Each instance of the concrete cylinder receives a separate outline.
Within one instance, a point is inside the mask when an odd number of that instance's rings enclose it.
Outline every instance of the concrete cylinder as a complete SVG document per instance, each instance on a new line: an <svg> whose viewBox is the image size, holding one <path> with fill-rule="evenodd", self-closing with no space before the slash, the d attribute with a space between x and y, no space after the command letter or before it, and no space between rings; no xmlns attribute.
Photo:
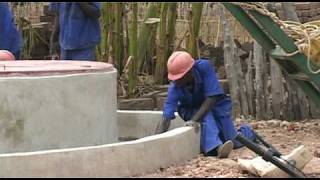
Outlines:
<svg viewBox="0 0 320 180"><path fill-rule="evenodd" d="M116 82L117 72L115 68L110 64L99 62L77 61L12 61L8 62L2 61L0 64L0 153L24 152L44 150L98 145L117 142L118 137L117 116L116 112L117 108Z"/></svg>

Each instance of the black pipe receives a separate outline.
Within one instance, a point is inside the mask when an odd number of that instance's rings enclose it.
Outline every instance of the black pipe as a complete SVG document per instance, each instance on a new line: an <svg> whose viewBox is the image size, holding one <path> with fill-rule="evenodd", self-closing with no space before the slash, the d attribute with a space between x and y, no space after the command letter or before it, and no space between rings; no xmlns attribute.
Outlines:
<svg viewBox="0 0 320 180"><path fill-rule="evenodd" d="M253 151L264 159L265 161L270 162L288 174L292 177L302 178L306 178L305 175L298 171L296 171L292 170L292 168L290 164L284 163L280 161L277 157L273 156L274 154L273 152L269 150L265 150L259 146L254 143L250 140L244 137L240 134L238 134L235 139L246 146L248 148Z"/></svg>

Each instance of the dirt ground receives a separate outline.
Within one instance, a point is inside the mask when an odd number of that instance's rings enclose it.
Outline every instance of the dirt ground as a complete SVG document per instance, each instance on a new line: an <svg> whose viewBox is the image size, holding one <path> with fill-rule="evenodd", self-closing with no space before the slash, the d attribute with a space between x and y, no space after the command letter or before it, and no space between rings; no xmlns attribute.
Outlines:
<svg viewBox="0 0 320 180"><path fill-rule="evenodd" d="M287 154L300 145L305 145L313 154L313 159L304 167L303 172L309 177L320 177L320 120L311 120L296 122L291 122L276 120L271 120L267 121L250 121L250 123L256 132L260 134L265 140L271 144L283 154ZM250 159L256 157L255 153L245 147L233 151L227 159L218 159L214 157L205 157L201 154L197 157L185 163L166 168L162 168L151 174L143 174L135 177L227 177L231 178L246 177L254 177L254 175L242 171L237 163L237 158ZM236 122L237 127L241 123L249 123L244 120L237 119Z"/></svg>

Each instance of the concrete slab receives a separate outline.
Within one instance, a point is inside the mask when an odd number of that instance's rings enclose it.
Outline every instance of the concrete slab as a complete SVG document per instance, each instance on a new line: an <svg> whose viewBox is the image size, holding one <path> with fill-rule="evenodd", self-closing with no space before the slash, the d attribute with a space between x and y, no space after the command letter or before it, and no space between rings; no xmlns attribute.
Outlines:
<svg viewBox="0 0 320 180"><path fill-rule="evenodd" d="M148 136L154 135L155 129L156 131L156 126L159 121L162 120L162 111L146 111L122 110L118 110L117 113L118 125L118 129L119 137L123 139L137 139L142 138ZM171 124L169 130L184 126L184 122L176 113L176 117L175 119L171 121Z"/></svg>
<svg viewBox="0 0 320 180"><path fill-rule="evenodd" d="M133 141L96 146L78 148L55 150L32 152L23 153L3 154L0 155L0 177L126 177L144 173L152 172L162 167L163 168L192 159L200 153L200 135L196 133L192 127L181 127L162 134L147 137Z"/></svg>
<svg viewBox="0 0 320 180"><path fill-rule="evenodd" d="M23 152L65 148L98 145L117 142L118 133L116 115L116 78L117 74L115 68L111 71L103 72L73 74L35 77L0 77L0 153Z"/></svg>
<svg viewBox="0 0 320 180"><path fill-rule="evenodd" d="M117 111L119 131L119 137L127 137L142 138L136 140L102 145L41 151L17 153L8 153L0 154L0 177L128 177L144 173L149 173L161 168L165 168L172 165L185 162L197 156L200 152L200 137L199 132L195 132L192 127L184 127L184 122L178 117L171 123L170 131L157 135L153 135L155 127L158 122L162 117L162 111Z"/></svg>

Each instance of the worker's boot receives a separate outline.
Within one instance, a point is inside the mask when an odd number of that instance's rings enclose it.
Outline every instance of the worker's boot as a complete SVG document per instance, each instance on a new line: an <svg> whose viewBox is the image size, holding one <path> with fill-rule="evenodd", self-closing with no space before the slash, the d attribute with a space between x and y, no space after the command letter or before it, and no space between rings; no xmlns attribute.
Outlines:
<svg viewBox="0 0 320 180"><path fill-rule="evenodd" d="M223 144L218 147L217 153L217 157L220 158L227 158L233 149L234 146L232 141L230 140L227 141Z"/></svg>

